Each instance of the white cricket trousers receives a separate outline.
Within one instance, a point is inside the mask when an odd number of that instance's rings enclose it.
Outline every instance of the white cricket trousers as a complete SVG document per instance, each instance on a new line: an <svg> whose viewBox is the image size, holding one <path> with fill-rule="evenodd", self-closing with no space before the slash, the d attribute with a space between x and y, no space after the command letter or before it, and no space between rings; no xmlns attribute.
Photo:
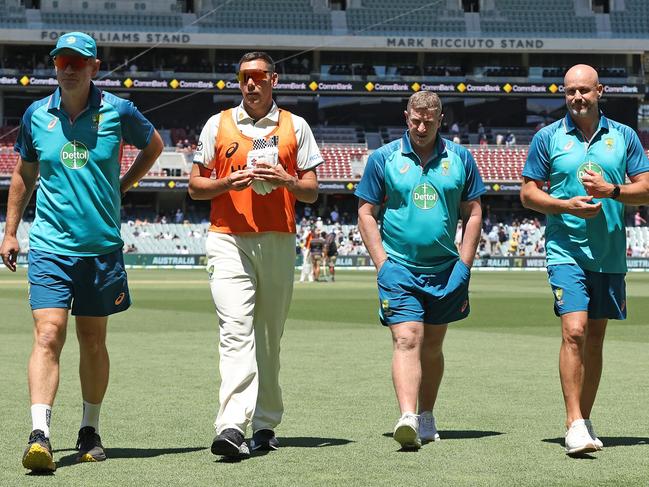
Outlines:
<svg viewBox="0 0 649 487"><path fill-rule="evenodd" d="M248 424L252 423L253 432L263 429L274 429L280 422L284 411L279 381L280 359L280 343L292 296L295 260L295 235L291 233L269 232L255 234L235 235L209 232L206 243L207 269L210 276L210 286L218 317L220 342L219 347L221 384L219 394L220 405L215 424L217 434L228 428L235 428L245 434Z"/></svg>

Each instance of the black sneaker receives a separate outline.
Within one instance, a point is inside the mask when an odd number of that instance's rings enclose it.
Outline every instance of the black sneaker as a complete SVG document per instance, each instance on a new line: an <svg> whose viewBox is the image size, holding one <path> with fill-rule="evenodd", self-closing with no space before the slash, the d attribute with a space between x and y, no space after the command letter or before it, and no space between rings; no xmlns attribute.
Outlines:
<svg viewBox="0 0 649 487"><path fill-rule="evenodd" d="M279 449L279 442L275 435L273 431L269 429L263 429L255 432L251 441L251 451L273 451Z"/></svg>
<svg viewBox="0 0 649 487"><path fill-rule="evenodd" d="M25 468L35 472L45 473L46 472L53 472L57 469L53 458L51 445L49 440L39 428L31 432L28 442L28 445L23 454L22 463Z"/></svg>
<svg viewBox="0 0 649 487"><path fill-rule="evenodd" d="M94 462L103 461L107 458L101 441L100 435L96 433L95 428L90 426L85 426L79 430L78 438L76 448L78 451L76 458L76 462Z"/></svg>
<svg viewBox="0 0 649 487"><path fill-rule="evenodd" d="M214 455L218 455L230 458L244 458L249 457L250 453L243 434L239 431L233 428L229 428L224 430L215 437L211 446L211 451Z"/></svg>

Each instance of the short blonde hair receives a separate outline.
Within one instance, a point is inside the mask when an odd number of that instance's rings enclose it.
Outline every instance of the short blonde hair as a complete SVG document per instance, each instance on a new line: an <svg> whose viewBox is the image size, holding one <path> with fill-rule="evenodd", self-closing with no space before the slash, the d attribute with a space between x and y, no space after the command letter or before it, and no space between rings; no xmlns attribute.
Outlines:
<svg viewBox="0 0 649 487"><path fill-rule="evenodd" d="M427 110L431 109L435 111L437 115L442 114L442 101L436 93L428 91L419 91L410 96L407 105L407 112L410 114L412 110Z"/></svg>

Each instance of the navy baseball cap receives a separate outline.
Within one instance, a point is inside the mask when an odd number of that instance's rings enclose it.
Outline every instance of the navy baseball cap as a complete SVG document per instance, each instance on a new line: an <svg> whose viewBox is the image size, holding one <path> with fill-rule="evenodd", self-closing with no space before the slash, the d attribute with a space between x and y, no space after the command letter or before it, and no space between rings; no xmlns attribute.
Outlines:
<svg viewBox="0 0 649 487"><path fill-rule="evenodd" d="M56 56L61 50L68 49L75 51L85 58L96 58L97 52L95 40L87 34L80 32L71 32L60 36L54 49L50 53L51 56Z"/></svg>

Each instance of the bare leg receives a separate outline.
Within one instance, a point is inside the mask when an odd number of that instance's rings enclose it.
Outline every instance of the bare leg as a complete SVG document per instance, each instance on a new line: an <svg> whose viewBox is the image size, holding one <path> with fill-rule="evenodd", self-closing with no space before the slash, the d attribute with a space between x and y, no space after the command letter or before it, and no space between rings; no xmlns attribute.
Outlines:
<svg viewBox="0 0 649 487"><path fill-rule="evenodd" d="M80 351L79 372L83 399L87 402L94 404L102 403L108 385L109 373L109 358L106 346L106 333L108 317L98 317L76 316L76 328Z"/></svg>
<svg viewBox="0 0 649 487"><path fill-rule="evenodd" d="M428 411L432 411L434 407L444 371L443 341L448 327L448 325L425 325L423 341L421 352L421 361L422 375L421 384L419 392L419 412Z"/></svg>
<svg viewBox="0 0 649 487"><path fill-rule="evenodd" d="M417 400L421 383L422 374L421 361L421 349L424 333L424 325L420 322L405 322L390 326L393 342L392 376L395 390L401 413L415 413L417 409Z"/></svg>
<svg viewBox="0 0 649 487"><path fill-rule="evenodd" d="M581 311L564 314L561 318L562 328L562 342L560 352L559 366L561 382L566 410L566 426L569 427L573 421L583 418L580 404L581 400L584 377L584 347L586 340L586 331L588 323L587 312Z"/></svg>
<svg viewBox="0 0 649 487"><path fill-rule="evenodd" d="M603 344L608 320L603 319L599 320L588 320L588 325L584 350L584 373L582 391L580 403L581 411L585 419L590 417L591 411L595 400L602 372L603 354Z"/></svg>
<svg viewBox="0 0 649 487"><path fill-rule="evenodd" d="M33 310L34 328L34 342L28 366L28 376L31 404L42 404L53 405L59 382L59 359L66 337L68 310L63 308L47 308Z"/></svg>

